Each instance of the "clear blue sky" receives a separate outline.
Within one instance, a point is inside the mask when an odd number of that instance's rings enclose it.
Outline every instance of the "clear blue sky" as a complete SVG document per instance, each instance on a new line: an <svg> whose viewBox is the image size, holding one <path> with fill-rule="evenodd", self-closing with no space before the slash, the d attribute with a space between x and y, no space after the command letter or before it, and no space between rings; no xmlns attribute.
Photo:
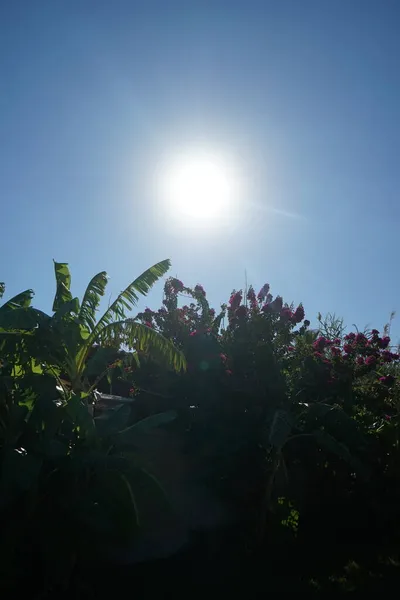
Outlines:
<svg viewBox="0 0 400 600"><path fill-rule="evenodd" d="M267 281L288 301L302 301L311 320L319 312L336 311L350 324L382 326L392 309L400 308L399 245L400 214L399 189L400 161L400 3L396 0L158 0L14 0L0 3L0 188L1 196L0 277L8 286L8 295L32 286L36 292L36 305L49 310L54 289L52 259L70 262L75 293L80 294L92 274L105 268L111 277L110 292L117 292L147 266L168 256L173 262L173 271L187 284L203 283L215 306L227 299L232 288L244 285L244 270L257 288ZM155 201L153 185L161 155L198 141L233 156L246 180L239 225L192 234L168 220ZM161 284L148 300L156 308L161 298Z"/></svg>

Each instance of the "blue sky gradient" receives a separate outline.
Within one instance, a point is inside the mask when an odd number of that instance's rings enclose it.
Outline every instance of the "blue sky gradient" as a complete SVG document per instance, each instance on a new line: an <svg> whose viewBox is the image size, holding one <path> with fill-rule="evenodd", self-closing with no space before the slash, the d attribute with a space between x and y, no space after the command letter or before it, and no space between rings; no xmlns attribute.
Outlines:
<svg viewBox="0 0 400 600"><path fill-rule="evenodd" d="M257 288L266 282L287 301L304 302L307 316L313 320L318 312L333 311L362 328L368 324L381 328L392 310L400 307L399 259L400 65L400 3L395 0L307 0L187 1L15 0L0 4L0 185L1 196L0 279L6 281L9 295L31 286L36 292L36 306L50 311L54 285L52 258L70 263L75 294L81 294L92 274L105 268L110 276L109 291L115 294L150 264L169 256L174 264L171 272L189 285L203 283L214 306L228 299L231 289L244 286L245 274ZM222 219L199 231L168 218L168 208L155 200L155 185L162 156L197 143L232 158L243 180L238 223ZM161 283L152 293L147 304L158 308L162 294Z"/></svg>

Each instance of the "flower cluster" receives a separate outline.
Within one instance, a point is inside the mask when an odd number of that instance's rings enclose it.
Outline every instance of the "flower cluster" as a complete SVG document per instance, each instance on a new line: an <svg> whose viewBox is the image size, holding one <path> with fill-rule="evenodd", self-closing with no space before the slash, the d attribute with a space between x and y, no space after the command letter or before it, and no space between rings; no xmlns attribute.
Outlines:
<svg viewBox="0 0 400 600"><path fill-rule="evenodd" d="M391 375L387 375L383 376L381 372L386 364L399 360L399 354L392 352L388 349L390 342L389 336L380 337L378 332L375 328L370 334L351 332L344 336L343 341L338 338L330 340L323 336L318 337L313 344L314 357L318 360L331 361L343 361L354 368L360 370L355 372L361 375L374 371L379 381L387 386L392 386L396 379Z"/></svg>
<svg viewBox="0 0 400 600"><path fill-rule="evenodd" d="M197 284L194 289L194 292L197 294L201 295L205 297L206 295L206 293L202 285L198 284Z"/></svg>
<svg viewBox="0 0 400 600"><path fill-rule="evenodd" d="M258 310L258 304L256 295L254 290L252 286L251 285L247 293L247 299L249 303L249 307L252 312L253 310L253 312Z"/></svg>
<svg viewBox="0 0 400 600"><path fill-rule="evenodd" d="M266 299L270 289L270 286L267 282L260 290L257 296L257 297L260 302Z"/></svg>

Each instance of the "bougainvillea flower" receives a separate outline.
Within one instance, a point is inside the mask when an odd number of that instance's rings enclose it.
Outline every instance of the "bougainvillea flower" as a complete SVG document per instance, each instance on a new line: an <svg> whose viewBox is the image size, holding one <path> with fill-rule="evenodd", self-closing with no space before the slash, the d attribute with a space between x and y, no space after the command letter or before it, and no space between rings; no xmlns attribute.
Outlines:
<svg viewBox="0 0 400 600"><path fill-rule="evenodd" d="M353 332L350 333L344 336L344 339L350 341L354 340L356 338L356 334Z"/></svg>
<svg viewBox="0 0 400 600"><path fill-rule="evenodd" d="M390 337L388 336L384 336L384 337L379 340L378 339L379 346L383 349L388 347L390 343Z"/></svg>
<svg viewBox="0 0 400 600"><path fill-rule="evenodd" d="M197 284L194 289L195 292L204 296L205 298L206 294L206 293L202 285L198 284Z"/></svg>
<svg viewBox="0 0 400 600"><path fill-rule="evenodd" d="M365 364L369 366L372 366L376 364L377 360L375 356L371 355L372 356L368 356L365 360Z"/></svg>
<svg viewBox="0 0 400 600"><path fill-rule="evenodd" d="M364 344L368 341L367 340L366 336L362 333L358 333L355 338L356 343L360 344Z"/></svg>
<svg viewBox="0 0 400 600"><path fill-rule="evenodd" d="M293 322L296 324L301 322L304 318L305 314L304 309L302 305L299 305L296 309L292 317Z"/></svg>
<svg viewBox="0 0 400 600"><path fill-rule="evenodd" d="M241 302L242 298L242 292L240 291L233 293L230 298L229 303L232 310L236 310L239 306Z"/></svg>
<svg viewBox="0 0 400 600"><path fill-rule="evenodd" d="M394 381L395 383L395 379L392 375L389 375L378 378L380 379L378 380L385 385L389 385L387 386L393 385Z"/></svg>
<svg viewBox="0 0 400 600"><path fill-rule="evenodd" d="M283 305L283 301L282 297L278 296L269 304L271 312L275 312L279 313L282 309Z"/></svg>
<svg viewBox="0 0 400 600"><path fill-rule="evenodd" d="M351 354L353 353L355 349L354 348L351 344L344 344L343 349L347 354Z"/></svg>
<svg viewBox="0 0 400 600"><path fill-rule="evenodd" d="M319 351L323 350L327 345L327 339L323 336L321 336L315 340L313 344L314 349L318 350Z"/></svg>
<svg viewBox="0 0 400 600"><path fill-rule="evenodd" d="M258 300L262 301L263 300L264 300L269 292L270 288L270 286L267 282L260 290L257 296Z"/></svg>
<svg viewBox="0 0 400 600"><path fill-rule="evenodd" d="M280 311L280 315L283 320L289 320L293 317L292 312L289 307L285 307Z"/></svg>
<svg viewBox="0 0 400 600"><path fill-rule="evenodd" d="M383 361L388 363L392 362L393 358L392 357L392 353L388 350L384 350L381 355L383 360Z"/></svg>
<svg viewBox="0 0 400 600"><path fill-rule="evenodd" d="M236 309L235 315L239 318L245 318L247 314L247 309L243 304Z"/></svg>

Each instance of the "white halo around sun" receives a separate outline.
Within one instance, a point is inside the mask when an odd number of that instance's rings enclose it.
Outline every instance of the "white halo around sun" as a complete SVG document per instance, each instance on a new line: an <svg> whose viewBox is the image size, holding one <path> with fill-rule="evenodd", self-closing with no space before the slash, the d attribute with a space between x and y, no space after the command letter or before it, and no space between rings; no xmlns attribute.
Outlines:
<svg viewBox="0 0 400 600"><path fill-rule="evenodd" d="M168 162L164 169L162 185L163 193L171 210L177 213L180 217L197 221L211 221L220 216L231 208L235 192L234 173L222 159L213 154L204 152L183 154Z"/></svg>

